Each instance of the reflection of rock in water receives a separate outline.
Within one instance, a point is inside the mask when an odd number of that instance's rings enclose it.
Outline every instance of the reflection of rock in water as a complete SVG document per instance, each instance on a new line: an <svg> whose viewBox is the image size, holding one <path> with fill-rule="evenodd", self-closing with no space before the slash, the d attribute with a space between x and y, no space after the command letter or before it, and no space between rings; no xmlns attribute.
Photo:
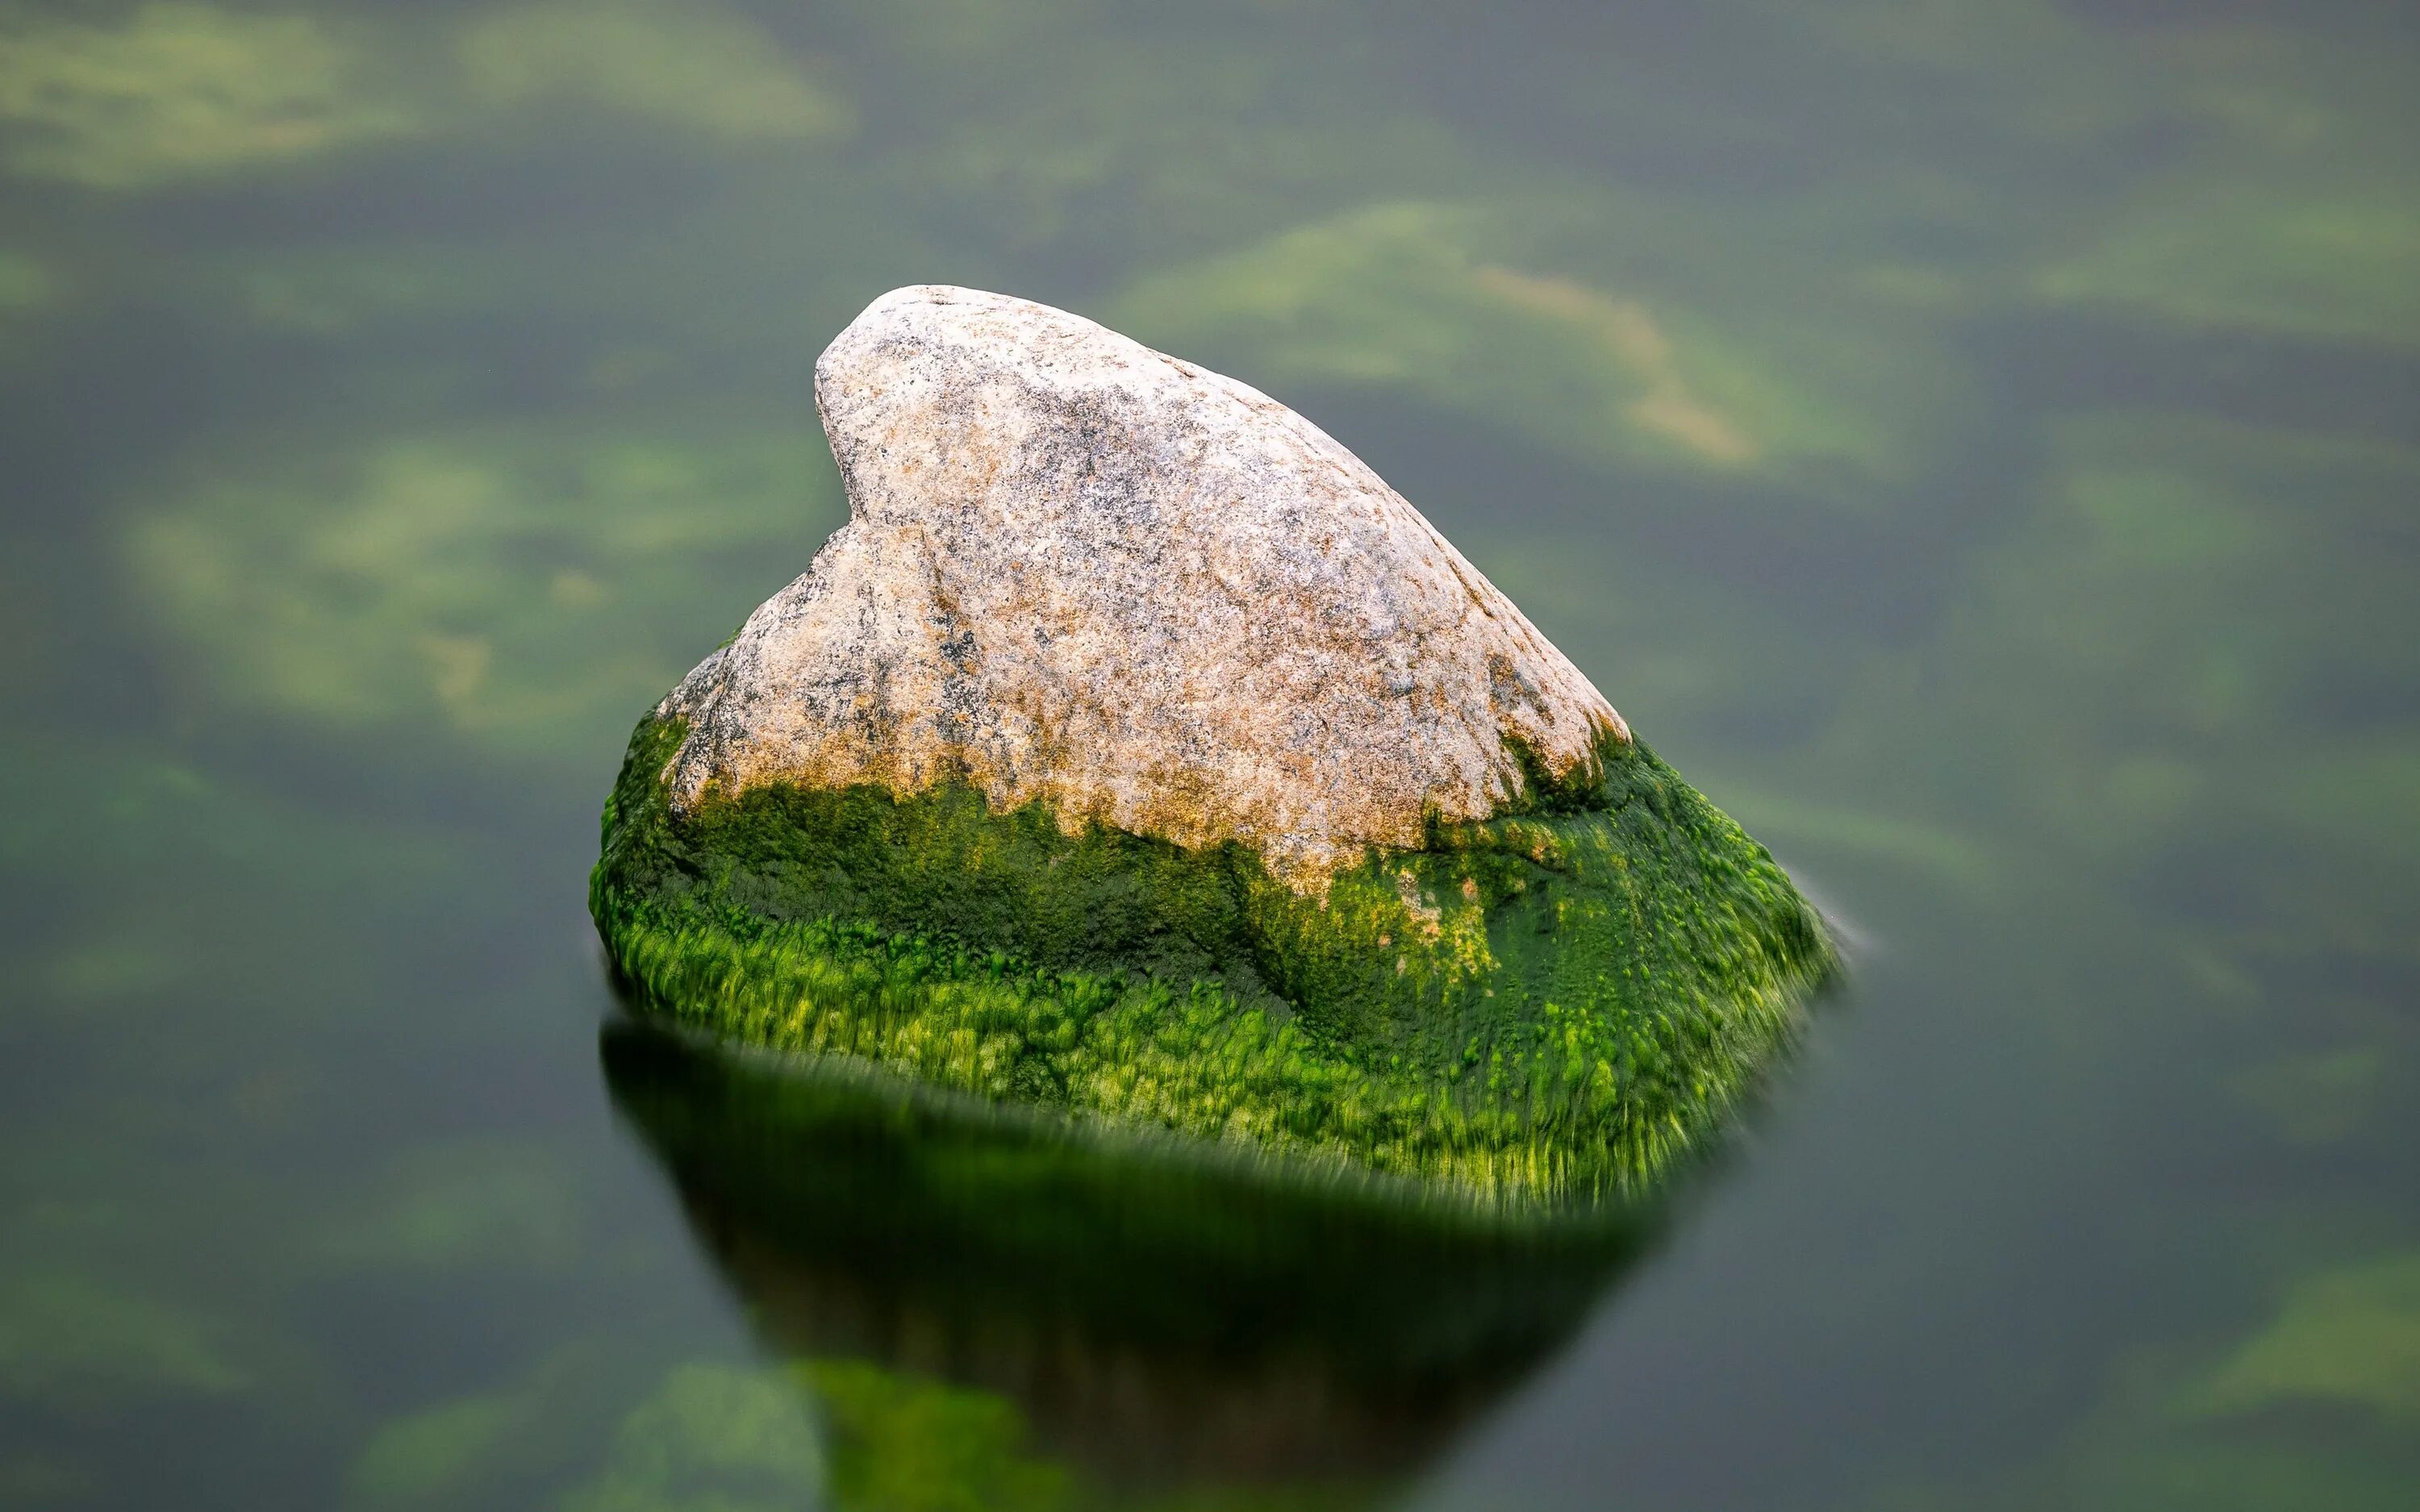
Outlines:
<svg viewBox="0 0 2420 1512"><path fill-rule="evenodd" d="M1643 1237L1637 1221L1511 1235L1369 1194L1273 1181L1269 1173L1073 1138L1062 1128L968 1117L893 1086L698 1044L628 1022L607 1027L601 1050L613 1099L667 1166L698 1234L773 1345L804 1355L863 1355L903 1370L998 1392L1020 1405L1041 1444L1090 1473L1123 1481L1173 1476L1382 1481L1413 1468L1562 1342Z"/></svg>

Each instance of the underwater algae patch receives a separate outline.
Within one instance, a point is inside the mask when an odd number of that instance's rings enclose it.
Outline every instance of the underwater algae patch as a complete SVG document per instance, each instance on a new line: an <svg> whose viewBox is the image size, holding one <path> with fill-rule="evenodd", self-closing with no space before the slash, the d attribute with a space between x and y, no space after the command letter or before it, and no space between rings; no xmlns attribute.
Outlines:
<svg viewBox="0 0 2420 1512"><path fill-rule="evenodd" d="M412 133L421 127L417 112L369 68L366 49L344 29L303 15L248 15L203 4L147 4L112 24L96 24L79 12L74 20L12 13L0 17L0 120L8 128L0 167L18 177L61 180L89 189L124 192L307 160L347 147Z"/></svg>
<svg viewBox="0 0 2420 1512"><path fill-rule="evenodd" d="M1116 302L1126 326L1260 376L1328 391L1388 391L1519 438L1526 444L1601 472L1787 483L1794 499L1843 517L1870 512L1878 498L1925 469L1936 437L1958 426L1965 384L1940 347L1939 313L1863 277L1796 268L1792 282L1822 276L1826 308L1854 313L1826 320L1770 298L1770 273L1725 250L1745 239L1704 210L1651 199L1601 201L1577 193L1552 200L1418 200L1369 205L1282 231L1250 246L1153 270L1128 285Z"/></svg>
<svg viewBox="0 0 2420 1512"><path fill-rule="evenodd" d="M1295 892L1236 843L1195 850L1095 825L1069 835L1042 804L1001 813L962 785L900 797L882 788L764 785L675 814L663 775L687 728L651 715L635 733L608 810L590 903L612 959L654 1010L715 1032L779 1048L856 1057L950 1090L1359 1171L1427 1180L1492 1205L1641 1192L1708 1139L1792 1029L1798 1005L1832 964L1823 926L1768 855L1640 744L1606 741L1593 785L1538 783L1496 819L1436 824L1421 850L1373 850L1316 897Z"/></svg>
<svg viewBox="0 0 2420 1512"><path fill-rule="evenodd" d="M628 709L679 670L675 648L718 625L695 607L751 581L755 562L811 541L840 511L821 490L814 446L790 430L739 418L652 415L439 426L419 434L377 432L335 444L301 435L257 448L267 458L198 453L163 480L158 504L138 510L124 528L123 551L133 590L173 640L184 686L202 695L198 705L373 734L384 744L433 735L504 760L543 760L559 749L566 728L610 741L623 730Z"/></svg>

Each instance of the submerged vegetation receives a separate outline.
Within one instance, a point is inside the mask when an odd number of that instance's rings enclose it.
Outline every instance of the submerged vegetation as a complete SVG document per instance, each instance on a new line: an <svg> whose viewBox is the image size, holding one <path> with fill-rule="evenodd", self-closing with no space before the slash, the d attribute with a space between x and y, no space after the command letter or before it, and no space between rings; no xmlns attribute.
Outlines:
<svg viewBox="0 0 2420 1512"><path fill-rule="evenodd" d="M1673 278L1671 243L1721 238L1720 217L1645 196L1634 201L1409 201L1361 207L1243 248L1154 272L1119 294L1112 321L1158 345L1303 389L1393 389L1603 471L1634 468L1749 482L1789 478L1833 510L1869 510L1875 489L1920 470L1919 433L1937 440L1952 428L1962 382L1927 350L1932 313L1867 281L1838 279L1826 301L1858 310L1859 319L1819 326L1733 269L1692 259L1687 283ZM1606 245L1629 246L1627 257L1606 259Z"/></svg>
<svg viewBox="0 0 2420 1512"><path fill-rule="evenodd" d="M661 775L687 727L652 715L636 732L607 812L590 903L613 961L662 1011L747 1041L873 1061L944 1088L1439 1182L1490 1203L1598 1197L1646 1189L1708 1138L1791 1032L1799 1002L1829 971L1824 930L1767 853L1637 743L1605 742L1595 771L1560 788L1536 772L1520 800L1483 824L1434 823L1423 850L1373 853L1317 897L1297 895L1238 844L1198 851L1097 826L1069 836L1043 806L997 814L973 791L946 784L918 795L778 785L705 798L691 815L674 814Z"/></svg>
<svg viewBox="0 0 2420 1512"><path fill-rule="evenodd" d="M811 142L846 135L853 115L845 100L808 77L774 38L741 12L717 4L628 0L585 5L539 0L490 8L457 23L451 48L430 49L380 17L256 14L182 0L153 0L115 20L48 18L0 9L0 121L12 131L0 170L123 193L288 167L365 146L459 133L539 104L634 118L729 144Z"/></svg>
<svg viewBox="0 0 2420 1512"><path fill-rule="evenodd" d="M253 16L202 4L147 4L116 27L0 13L0 117L11 134L0 161L16 173L120 191L257 165L289 162L411 130L410 114L362 86L357 52L310 15Z"/></svg>
<svg viewBox="0 0 2420 1512"><path fill-rule="evenodd" d="M211 697L327 725L385 731L399 738L443 733L526 761L553 755L570 729L612 739L630 705L678 674L667 644L709 630L708 594L762 584L755 563L768 553L792 553L839 518L837 501L822 491L829 457L791 426L652 415L644 424L590 422L458 427L332 455L298 446L236 478L180 490L130 526L127 553L148 607L191 640Z"/></svg>

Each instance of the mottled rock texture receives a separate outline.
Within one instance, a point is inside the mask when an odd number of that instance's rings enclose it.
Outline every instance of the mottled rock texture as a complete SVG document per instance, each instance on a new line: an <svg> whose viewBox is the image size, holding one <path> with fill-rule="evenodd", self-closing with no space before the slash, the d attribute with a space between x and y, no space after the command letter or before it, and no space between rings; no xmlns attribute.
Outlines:
<svg viewBox="0 0 2420 1512"><path fill-rule="evenodd" d="M741 1038L877 1063L944 1089L1421 1182L1498 1206L1640 1189L1709 1135L1794 1026L1799 1002L1832 968L1824 930L1771 857L1638 743L1590 683L1406 502L1333 440L1274 400L1060 311L988 293L919 285L877 300L818 363L816 397L851 500L850 523L641 723L609 807L591 904L614 961L655 1008Z"/></svg>
<svg viewBox="0 0 2420 1512"><path fill-rule="evenodd" d="M914 286L885 295L845 330L816 364L816 398L852 509L808 572L753 613L730 644L695 670L664 705L690 727L674 767L675 805L781 780L828 787L871 782L904 795L961 779L1001 809L1046 801L1071 830L1094 823L1196 847L1237 840L1306 888L1374 845L1418 847L1427 818L1484 819L1521 787L1520 749L1559 779L1590 764L1600 737L1627 735L1615 710L1486 579L1352 453L1275 400L1060 310L968 288Z"/></svg>

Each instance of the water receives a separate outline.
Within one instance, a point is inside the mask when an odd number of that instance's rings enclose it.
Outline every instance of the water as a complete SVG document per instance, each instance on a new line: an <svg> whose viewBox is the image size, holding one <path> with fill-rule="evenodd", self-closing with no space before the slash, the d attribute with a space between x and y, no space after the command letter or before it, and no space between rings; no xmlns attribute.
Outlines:
<svg viewBox="0 0 2420 1512"><path fill-rule="evenodd" d="M0 1502L13 1507L1461 1506L1733 1508L2402 1508L2420 1491L2420 36L2392 7L1991 3L1463 8L1348 5L536 4L12 7L0 23ZM1357 448L1516 598L1665 755L1772 845L1861 942L1853 984L1730 1155L1657 1229L1549 1257L1438 1254L1327 1215L1167 1197L692 1063L619 1025L582 906L597 807L636 714L803 562L842 509L806 394L814 354L873 295L908 281L968 282L1060 302L1268 389Z"/></svg>

